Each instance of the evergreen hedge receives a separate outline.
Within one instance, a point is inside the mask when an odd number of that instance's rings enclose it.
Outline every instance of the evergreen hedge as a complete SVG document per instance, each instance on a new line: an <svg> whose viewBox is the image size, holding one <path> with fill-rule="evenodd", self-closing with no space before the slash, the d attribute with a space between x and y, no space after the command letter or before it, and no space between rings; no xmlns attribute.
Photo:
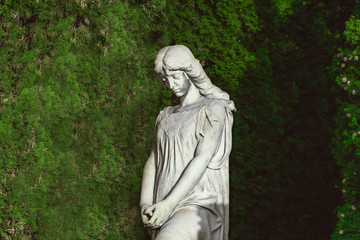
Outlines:
<svg viewBox="0 0 360 240"><path fill-rule="evenodd" d="M1 24L1 76L0 167L1 171L0 220L1 238L9 239L144 239L145 230L141 226L137 205L143 164L148 154L157 109L152 107L159 105L160 86L155 84L151 69L154 55L160 46L153 42L150 29L153 22L152 16L162 9L161 2L149 4L146 10L143 5L118 1L8 1L0 8Z"/></svg>

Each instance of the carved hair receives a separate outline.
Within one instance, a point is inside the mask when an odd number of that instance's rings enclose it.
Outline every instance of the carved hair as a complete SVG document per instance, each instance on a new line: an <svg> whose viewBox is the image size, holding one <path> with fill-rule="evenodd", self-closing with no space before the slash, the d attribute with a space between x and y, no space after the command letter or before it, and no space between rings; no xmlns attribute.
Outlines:
<svg viewBox="0 0 360 240"><path fill-rule="evenodd" d="M163 67L171 71L180 70L186 73L187 75L199 90L200 94L207 98L216 99L226 100L231 109L234 110L235 108L233 102L229 100L229 95L213 84L205 72L202 66L199 61L193 55L189 48L185 46L181 45L174 45L172 46L167 46L161 49L158 53L155 59L155 66L154 70L160 75L164 75Z"/></svg>

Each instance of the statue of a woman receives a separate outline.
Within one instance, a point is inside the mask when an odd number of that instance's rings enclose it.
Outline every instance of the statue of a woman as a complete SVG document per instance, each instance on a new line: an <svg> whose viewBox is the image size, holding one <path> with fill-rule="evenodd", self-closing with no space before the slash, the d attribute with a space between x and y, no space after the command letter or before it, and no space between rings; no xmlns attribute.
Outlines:
<svg viewBox="0 0 360 240"><path fill-rule="evenodd" d="M229 225L229 176L228 161L231 148L231 131L233 120L232 112L234 105L227 94L212 84L199 62L187 47L180 45L166 46L160 50L155 60L155 70L158 74L160 81L179 98L180 105L166 107L159 113L156 123L156 137L153 148L144 168L140 205L143 223L153 229L153 239L160 240L178 239L185 240L195 239L208 240L227 240Z"/></svg>

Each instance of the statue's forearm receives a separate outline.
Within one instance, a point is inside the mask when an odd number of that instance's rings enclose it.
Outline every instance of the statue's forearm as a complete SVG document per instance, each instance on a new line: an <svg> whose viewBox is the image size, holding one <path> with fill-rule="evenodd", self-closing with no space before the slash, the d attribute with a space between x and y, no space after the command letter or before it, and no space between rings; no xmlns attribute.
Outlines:
<svg viewBox="0 0 360 240"><path fill-rule="evenodd" d="M165 200L169 202L170 205L174 208L188 195L202 177L204 173L211 158L208 154L199 155L190 161L172 190Z"/></svg>
<svg viewBox="0 0 360 240"><path fill-rule="evenodd" d="M148 205L152 205L153 203L153 194L155 177L155 173L154 156L153 152L152 152L144 167L142 185L141 193L140 206L142 206L146 204Z"/></svg>
<svg viewBox="0 0 360 240"><path fill-rule="evenodd" d="M219 124L217 127L213 127L208 133L206 137L200 140L195 152L195 157L189 162L187 166L184 170L177 182L165 200L168 201L171 206L175 208L191 191L199 181L203 175L209 163L213 157L218 143L219 136L221 135L221 131L218 130Z"/></svg>

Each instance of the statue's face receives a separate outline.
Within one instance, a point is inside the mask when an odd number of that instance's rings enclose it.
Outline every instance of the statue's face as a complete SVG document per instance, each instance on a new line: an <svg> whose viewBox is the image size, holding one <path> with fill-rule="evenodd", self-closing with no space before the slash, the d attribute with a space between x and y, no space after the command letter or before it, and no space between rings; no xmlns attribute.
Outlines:
<svg viewBox="0 0 360 240"><path fill-rule="evenodd" d="M188 91L191 85L190 81L185 72L184 72L180 70L169 70L164 67L163 70L164 75L162 75L162 80L165 86L171 91L178 97L181 97L185 95Z"/></svg>

